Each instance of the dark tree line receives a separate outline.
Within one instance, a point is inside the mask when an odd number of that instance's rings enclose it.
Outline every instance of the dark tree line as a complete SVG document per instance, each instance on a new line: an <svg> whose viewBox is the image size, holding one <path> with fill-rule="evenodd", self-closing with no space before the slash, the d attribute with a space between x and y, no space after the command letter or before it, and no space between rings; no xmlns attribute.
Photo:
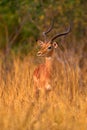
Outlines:
<svg viewBox="0 0 87 130"><path fill-rule="evenodd" d="M63 30L71 21L73 25L72 34L76 40L79 40L84 38L85 36L86 38L87 24L87 16L86 12L87 8L87 2L84 0L62 0L58 1L54 0L16 0L15 1L11 0L1 0L0 3L0 50L5 52L8 53L11 51L18 52L27 53L31 51L35 45L36 41L41 35L45 28L47 28L50 23L50 22L53 18L55 21L55 27L54 32Z"/></svg>

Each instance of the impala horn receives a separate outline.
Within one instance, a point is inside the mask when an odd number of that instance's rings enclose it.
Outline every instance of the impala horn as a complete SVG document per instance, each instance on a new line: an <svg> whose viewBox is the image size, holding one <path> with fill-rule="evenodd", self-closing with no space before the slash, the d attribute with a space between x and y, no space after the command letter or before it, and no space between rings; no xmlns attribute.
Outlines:
<svg viewBox="0 0 87 130"><path fill-rule="evenodd" d="M53 20L50 26L47 31L43 32L43 35L46 41L47 36L46 38L46 36L53 28L54 24L54 20Z"/></svg>
<svg viewBox="0 0 87 130"><path fill-rule="evenodd" d="M71 30L71 25L70 25L66 32L65 32L58 34L57 34L54 36L53 37L51 40L51 43L57 38L68 34Z"/></svg>

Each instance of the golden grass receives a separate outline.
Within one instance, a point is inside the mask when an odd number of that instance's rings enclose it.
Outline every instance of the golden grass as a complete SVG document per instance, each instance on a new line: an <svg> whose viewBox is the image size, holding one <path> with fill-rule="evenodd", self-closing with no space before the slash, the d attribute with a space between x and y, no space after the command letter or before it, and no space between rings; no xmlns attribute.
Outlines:
<svg viewBox="0 0 87 130"><path fill-rule="evenodd" d="M74 67L68 67L68 68L65 73L65 70L61 70L62 72L62 79L58 75L54 76L56 78L52 80L53 87L54 85L54 90L50 92L46 99L43 95L40 95L40 97L38 101L35 99L34 94L34 89L32 76L35 66L33 60L33 58L28 57L23 60L19 60L21 59L16 57L17 58L13 58L11 65L7 65L7 63L2 65L2 60L1 58L0 65L0 130L87 130L87 90L85 89L83 93L80 92L79 77L80 77L79 72L78 64Z"/></svg>

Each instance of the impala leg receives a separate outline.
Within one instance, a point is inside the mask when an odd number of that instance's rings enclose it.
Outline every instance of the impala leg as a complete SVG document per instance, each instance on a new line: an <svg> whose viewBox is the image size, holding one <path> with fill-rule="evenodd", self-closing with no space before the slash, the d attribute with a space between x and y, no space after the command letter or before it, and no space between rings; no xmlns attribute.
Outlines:
<svg viewBox="0 0 87 130"><path fill-rule="evenodd" d="M51 89L47 89L49 88L45 89L45 98L47 101L47 97L48 98L51 91Z"/></svg>
<svg viewBox="0 0 87 130"><path fill-rule="evenodd" d="M37 87L35 90L35 99L38 100L40 95L40 91Z"/></svg>

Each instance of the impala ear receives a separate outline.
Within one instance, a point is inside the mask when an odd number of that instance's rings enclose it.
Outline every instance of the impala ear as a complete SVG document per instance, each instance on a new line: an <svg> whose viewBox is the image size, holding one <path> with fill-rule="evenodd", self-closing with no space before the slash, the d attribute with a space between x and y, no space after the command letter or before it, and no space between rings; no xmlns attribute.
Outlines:
<svg viewBox="0 0 87 130"><path fill-rule="evenodd" d="M43 41L39 40L37 42L39 46L42 46L43 45Z"/></svg>
<svg viewBox="0 0 87 130"><path fill-rule="evenodd" d="M58 47L58 44L55 42L53 42L53 47L56 48Z"/></svg>

